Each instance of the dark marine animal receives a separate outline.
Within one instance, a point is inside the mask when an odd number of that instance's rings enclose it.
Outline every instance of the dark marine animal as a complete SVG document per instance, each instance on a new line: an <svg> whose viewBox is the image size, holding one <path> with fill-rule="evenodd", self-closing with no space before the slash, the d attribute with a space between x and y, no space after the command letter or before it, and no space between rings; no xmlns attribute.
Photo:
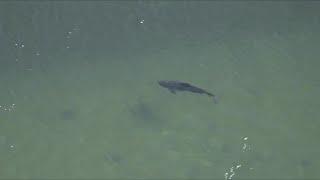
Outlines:
<svg viewBox="0 0 320 180"><path fill-rule="evenodd" d="M159 83L158 84L163 87L168 89L171 93L176 94L176 91L186 91L194 93L205 94L213 98L214 103L218 103L217 98L215 95L205 90L195 86L188 83L179 81L171 80L161 80L157 82Z"/></svg>

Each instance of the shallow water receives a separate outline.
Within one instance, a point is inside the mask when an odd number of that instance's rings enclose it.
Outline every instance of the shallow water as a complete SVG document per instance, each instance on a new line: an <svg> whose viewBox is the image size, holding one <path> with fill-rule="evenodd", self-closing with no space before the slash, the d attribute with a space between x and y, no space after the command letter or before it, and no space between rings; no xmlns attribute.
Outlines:
<svg viewBox="0 0 320 180"><path fill-rule="evenodd" d="M319 131L319 94L320 82L318 54L320 25L319 4L312 2L197 2L193 1L125 2L77 2L61 1L55 2L0 2L0 9L0 48L0 154L0 178L131 178L156 178L160 179L189 178L195 179L206 178L230 179L237 178L296 178L300 179L319 178L317 171L320 163L318 156L320 148L318 141ZM220 103L215 104L206 96L183 92L173 94L158 86L157 80L180 80L194 84L217 95Z"/></svg>

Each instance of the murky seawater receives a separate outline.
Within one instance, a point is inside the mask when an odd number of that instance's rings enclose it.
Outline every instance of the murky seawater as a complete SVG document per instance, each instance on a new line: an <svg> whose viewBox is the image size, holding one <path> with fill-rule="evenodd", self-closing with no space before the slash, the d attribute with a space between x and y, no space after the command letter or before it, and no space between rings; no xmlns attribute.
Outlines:
<svg viewBox="0 0 320 180"><path fill-rule="evenodd" d="M128 2L96 1L18 2L0 2L0 94L0 178L145 178L162 179L185 178L197 179L204 178L232 179L247 178L296 178L300 179L319 178L317 171L320 164L318 154L320 147L317 138L319 134L319 99L320 81L318 54L320 25L319 4L315 2L205 2L161 1L157 2L137 1ZM206 96L184 92L171 93L157 84L157 80L178 80L188 82L205 89L217 96L220 102L216 105Z"/></svg>

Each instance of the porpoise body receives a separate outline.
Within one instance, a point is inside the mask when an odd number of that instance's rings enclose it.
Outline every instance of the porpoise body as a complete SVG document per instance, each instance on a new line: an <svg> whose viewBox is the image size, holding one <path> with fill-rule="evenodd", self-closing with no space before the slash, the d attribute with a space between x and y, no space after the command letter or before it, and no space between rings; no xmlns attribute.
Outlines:
<svg viewBox="0 0 320 180"><path fill-rule="evenodd" d="M214 102L217 103L217 97L213 94L205 90L195 86L188 83L179 81L171 80L162 80L158 81L158 84L163 87L168 89L171 93L176 94L177 91L186 91L194 93L203 94L205 94L213 98Z"/></svg>

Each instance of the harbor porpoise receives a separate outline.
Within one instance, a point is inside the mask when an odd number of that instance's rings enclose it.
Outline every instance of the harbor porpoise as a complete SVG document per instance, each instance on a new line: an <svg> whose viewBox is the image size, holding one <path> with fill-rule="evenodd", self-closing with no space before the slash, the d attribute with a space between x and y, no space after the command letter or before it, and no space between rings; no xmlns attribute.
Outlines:
<svg viewBox="0 0 320 180"><path fill-rule="evenodd" d="M188 83L179 81L171 80L161 80L157 82L159 83L158 84L163 87L168 89L171 93L176 94L176 91L188 91L194 93L205 94L213 98L214 103L218 103L217 98L215 95L205 90L195 86Z"/></svg>

